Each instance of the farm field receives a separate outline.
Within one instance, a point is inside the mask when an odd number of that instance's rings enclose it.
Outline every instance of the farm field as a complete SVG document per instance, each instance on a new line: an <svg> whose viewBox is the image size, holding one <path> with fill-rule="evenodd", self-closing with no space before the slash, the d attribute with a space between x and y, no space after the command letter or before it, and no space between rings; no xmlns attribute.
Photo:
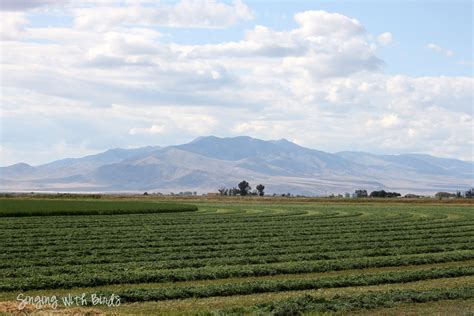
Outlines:
<svg viewBox="0 0 474 316"><path fill-rule="evenodd" d="M474 309L474 212L472 204L440 203L401 203L385 201L365 203L329 202L305 202L289 199L203 201L198 199L185 201L186 206L150 199L135 201L113 200L111 205L98 210L97 205L108 205L105 201L26 200L2 199L0 203L0 297L0 311L14 313L18 295L38 296L97 295L101 297L120 296L120 306L73 306L75 311L92 311L120 314L274 314L278 315L335 312L355 314L382 313L420 313L424 311L448 315L472 313ZM149 212L149 205L168 205L165 212ZM35 312L34 306L28 305L27 310ZM41 311L52 307L46 306Z"/></svg>
<svg viewBox="0 0 474 316"><path fill-rule="evenodd" d="M57 215L103 215L126 214L161 213L172 212L170 213L196 211L197 207L189 204L171 203L162 203L142 201L113 201L91 200L78 200L18 199L4 199L0 201L0 217L44 216Z"/></svg>

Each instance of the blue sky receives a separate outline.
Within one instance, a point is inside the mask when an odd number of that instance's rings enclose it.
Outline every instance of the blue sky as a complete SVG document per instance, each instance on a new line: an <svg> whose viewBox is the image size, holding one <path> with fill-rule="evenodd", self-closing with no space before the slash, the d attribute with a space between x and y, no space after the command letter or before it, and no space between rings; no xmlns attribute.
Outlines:
<svg viewBox="0 0 474 316"><path fill-rule="evenodd" d="M150 145L167 145L186 142L203 135L231 136L246 135L266 139L287 138L302 145L327 151L360 150L381 153L423 152L441 156L472 160L473 72L472 27L473 10L471 1L272 1L213 1L183 0L178 1L6 0L2 2L1 55L1 131L0 166L22 161L38 164L61 158L82 156L115 147L129 148Z"/></svg>

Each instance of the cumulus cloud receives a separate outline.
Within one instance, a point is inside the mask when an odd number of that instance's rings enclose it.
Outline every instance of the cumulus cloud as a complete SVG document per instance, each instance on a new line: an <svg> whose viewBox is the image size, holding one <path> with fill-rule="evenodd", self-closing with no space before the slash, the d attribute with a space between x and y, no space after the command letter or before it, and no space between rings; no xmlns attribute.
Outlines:
<svg viewBox="0 0 474 316"><path fill-rule="evenodd" d="M173 5L147 6L143 6L138 3L128 7L120 6L98 6L74 9L74 16L75 25L78 29L82 29L108 30L121 25L157 26L178 27L217 28L230 26L242 20L248 20L253 18L253 14L249 8L239 0L235 0L231 6L227 4L213 0L212 1L196 0L183 0Z"/></svg>
<svg viewBox="0 0 474 316"><path fill-rule="evenodd" d="M365 32L364 28L358 20L336 13L330 13L320 10L318 11L306 11L295 14L295 19L301 27L301 32L307 36L326 36L330 35L342 38L346 38L359 35Z"/></svg>
<svg viewBox="0 0 474 316"><path fill-rule="evenodd" d="M306 11L293 16L300 27L292 30L280 32L274 31L264 26L257 25L253 30L246 32L245 40L238 42L232 42L214 45L197 45L178 48L183 56L194 58L214 58L221 56L232 58L254 58L259 57L278 58L280 67L287 73L297 73L319 77L342 76L361 71L369 71L380 70L383 63L375 54L376 47L371 41L359 21L347 17L340 14L323 11Z"/></svg>
<svg viewBox="0 0 474 316"><path fill-rule="evenodd" d="M442 47L438 45L433 43L430 43L425 46L425 47L430 50L436 53L443 55L447 57L450 57L454 56L454 51L453 51L449 49L442 48Z"/></svg>

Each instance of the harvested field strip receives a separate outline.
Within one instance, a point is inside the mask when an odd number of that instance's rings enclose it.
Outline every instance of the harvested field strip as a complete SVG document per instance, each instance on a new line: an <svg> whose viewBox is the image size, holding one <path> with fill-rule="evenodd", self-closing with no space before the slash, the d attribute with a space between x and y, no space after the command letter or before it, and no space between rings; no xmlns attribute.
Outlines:
<svg viewBox="0 0 474 316"><path fill-rule="evenodd" d="M332 249L320 250L312 248L308 249L294 249L291 251L274 252L270 253L263 251L259 253L249 254L234 252L234 254L224 252L219 256L214 256L210 255L203 258L175 258L163 257L161 253L154 254L146 253L135 254L135 263L145 264L149 262L155 262L159 261L159 265L155 268L166 269L207 266L263 263L322 260L344 258L355 258L377 256L390 256L407 254L428 253L432 253L457 250L474 250L474 245L471 240L458 240L451 243L446 241L441 245L437 242L432 242L427 245L414 245L410 247L400 247L399 245L370 248L362 247L359 249L337 250ZM42 260L32 260L32 258L19 262L15 260L11 260L5 264L0 263L0 276L4 275L8 268L14 269L15 271L22 267L29 267L33 265L37 267L50 266L54 264L57 267L63 267L71 265L108 264L128 262L129 258L114 258L113 254L106 254L112 259L105 259L99 254L94 254L86 252L90 257L77 256L57 258L42 257ZM119 255L120 251L115 254Z"/></svg>
<svg viewBox="0 0 474 316"><path fill-rule="evenodd" d="M220 229L206 230L205 233L197 231L185 230L186 236L192 237L199 236L219 237L236 235L240 233L252 231L252 234L248 237L262 237L301 232L300 235L314 234L321 235L333 235L336 230L339 234L358 233L367 233L383 231L392 231L394 232L402 230L409 231L415 231L431 229L439 229L455 227L470 226L474 226L474 221L458 221L454 222L430 222L422 224L407 224L397 223L397 225L370 225L354 224L353 226L343 229L339 227L333 227L322 229L315 225L307 227L300 223L299 230L294 231L289 227L282 226L277 228L270 225L250 226L244 226L240 229L228 230ZM38 233L33 234L19 230L18 232L11 232L3 238L14 243L15 239L19 239L24 236L33 238L36 237L46 237L52 240L61 238L68 229L63 229L57 228L56 233L45 233L41 234L41 229L38 229ZM166 234L167 239L179 240L180 236L182 238L183 230L179 231L171 231L155 229L151 229L145 222L141 226L150 234L156 234L161 237ZM120 229L104 229L104 232L111 233L107 238L118 237L121 235L136 232L136 227L128 225ZM79 236L92 228L85 227L75 229L75 236ZM104 235L97 234L92 237L99 238ZM267 233L270 228L273 234ZM202 225L202 229L206 228Z"/></svg>
<svg viewBox="0 0 474 316"><path fill-rule="evenodd" d="M0 280L0 291L8 291L33 289L64 288L94 286L109 284L132 283L167 282L254 276L319 272L378 267L415 265L468 260L474 259L474 251L454 251L448 252L379 257L349 258L345 259L256 264L206 267L177 269L156 269L156 263L144 264L138 264L134 268L132 263L124 264L103 265L99 264L86 267L52 267L37 273L38 268L34 267L18 271L12 270ZM17 275L27 274L21 277Z"/></svg>
<svg viewBox="0 0 474 316"><path fill-rule="evenodd" d="M164 244L199 245L205 245L211 243L224 243L229 244L234 242L257 241L263 241L273 238L281 239L286 238L302 238L306 239L311 238L317 238L320 240L337 240L356 235L360 238L366 237L377 236L384 232L383 236L392 235L418 235L422 233L426 234L449 233L454 227L467 231L474 231L474 221L467 223L453 223L446 225L429 225L425 227L413 227L404 229L399 227L393 228L384 227L375 229L338 231L298 230L288 230L284 233L279 231L269 233L267 228L262 228L262 232L250 232L244 236L220 235L202 233L199 240L188 241L199 235L188 235L184 233L176 237L169 236L164 232L156 234L152 231L144 236L134 236L135 239L156 240L162 241ZM89 240L96 237L102 236L102 239L118 241L131 238L127 232L118 232L114 234L110 234L105 230L100 236L98 231L96 235L78 234L58 236L52 239L46 239L47 236L33 236L44 238L49 243L71 239L72 243L80 243L84 240ZM8 242L10 246L17 246L16 242L23 244L25 243L21 236L17 236L16 240ZM38 246L44 244L45 242L27 239L29 240L27 245ZM136 229L128 233L137 233Z"/></svg>
<svg viewBox="0 0 474 316"><path fill-rule="evenodd" d="M250 220L241 221L242 216L229 216L224 219L221 218L217 221L198 221L189 219L184 222L167 221L167 213L161 215L159 219L146 216L150 214L129 214L129 216L121 215L111 218L108 216L81 217L78 221L71 221L71 218L67 216L58 216L51 219L38 218L33 226L29 221L22 225L22 218L5 218L2 227L8 229L8 222L14 222L18 229L27 229L43 225L47 228L47 224L54 220L57 224L59 228L72 228L75 223L75 228L88 227L97 227L107 223L112 227L123 227L137 225L145 222L154 226L160 229L165 229L171 231L184 227L192 228L192 225L198 225L208 228L216 228L215 224L220 224L219 227L235 229L240 226L245 227L272 226L285 226L292 222L297 222L301 224L311 224L317 227L341 227L359 225L384 224L389 223L393 224L400 223L412 224L436 221L440 223L446 222L445 217L440 217L432 216L425 218L420 218L416 219L408 215L388 218L383 221L376 217L370 217L355 220L352 218L346 220L345 218L335 217L329 220L317 216L297 217L286 217L279 215L275 215L270 220L264 217L260 217ZM472 219L461 218L447 222L462 221L472 221ZM182 214L173 214L173 216L185 216Z"/></svg>
<svg viewBox="0 0 474 316"><path fill-rule="evenodd" d="M290 244L301 242L317 245L318 243L322 245L329 242L334 244L343 243L349 240L356 242L371 242L397 240L403 240L409 238L417 239L424 238L437 238L444 235L447 237L454 236L459 236L460 233L464 233L467 239L471 238L474 231L474 227L461 227L456 230L451 229L435 230L415 232L409 234L401 232L382 234L366 234L365 238L357 234L342 234L333 238L314 235L281 236L250 238L243 238L240 240L236 237L225 240L214 240L210 239L205 241L199 240L189 240L184 242L173 240L162 240L158 237L150 238L143 237L142 242L144 247L161 247L164 251L166 248L181 247L200 247L205 250L208 247L221 246L225 248L230 248L251 243L257 243L261 245L271 245L280 242ZM85 242L81 243L75 242L69 242L61 246L60 240L49 240L45 239L43 243L12 243L4 249L14 248L20 246L26 249L30 249L45 247L53 251L62 249L81 248L81 244L86 245L90 243ZM128 238L124 237L125 241L111 239L110 242L114 242L117 246L124 246L136 243L137 236L133 237ZM95 246L91 242L91 249L100 249L107 247ZM10 250L15 253L15 248ZM108 242L107 238L102 242ZM18 249L19 253L24 250Z"/></svg>
<svg viewBox="0 0 474 316"><path fill-rule="evenodd" d="M254 281L239 283L231 283L216 285L192 286L177 286L154 289L139 289L127 290L117 293L124 302L151 301L174 299L180 299L193 297L200 298L219 296L245 295L257 293L289 291L356 286L363 286L393 283L404 283L424 280L474 275L474 267L462 268L456 268L434 269L403 272L390 272L358 275L330 277L322 277L317 279L301 280L258 281ZM113 293L103 292L100 294L109 296Z"/></svg>
<svg viewBox="0 0 474 316"><path fill-rule="evenodd" d="M313 290L290 291L259 293L250 295L238 295L223 297L216 297L196 299L194 298L159 301L147 301L128 304L124 304L120 311L124 313L131 313L138 308L145 313L164 313L174 315L178 310L182 313L201 313L211 311L219 311L226 307L230 308L237 307L249 307L259 304L264 304L268 303L306 295L318 297L331 298L338 295L351 296L355 296L367 293L374 293L395 290L410 290L423 291L435 289L442 289L463 288L471 286L474 282L474 276L468 276L466 277L450 278L426 280L404 283L382 284L378 285L336 288L329 288Z"/></svg>
<svg viewBox="0 0 474 316"><path fill-rule="evenodd" d="M398 266L394 267L390 266L386 267L362 269L354 269L316 273L285 274L281 275L274 275L250 277L243 277L220 279L197 280L166 283L149 283L127 284L120 284L91 287L73 288L69 289L39 290L34 290L26 291L25 294L32 295L47 295L51 294L62 295L66 294L95 293L103 291L112 291L117 292L129 289L145 289L166 288L176 286L218 285L232 283L253 282L283 280L302 280L315 279L323 277L348 276L353 275L362 275L376 273L416 271L425 269L467 268L474 268L474 260L466 260L468 261L447 262L414 266ZM0 292L0 300L14 300L18 292ZM474 280L474 276L468 277Z"/></svg>
<svg viewBox="0 0 474 316"><path fill-rule="evenodd" d="M149 214L135 215L132 214L128 217L132 224L135 224L135 221L139 222L143 219L145 219L154 225L165 226L187 225L192 223L198 218L202 224L211 224L223 223L231 219L237 223L247 223L249 224L262 222L266 222L271 218L272 222L297 221L303 221L308 220L314 222L314 218L324 221L331 221L339 219L337 213L330 214L310 215L303 217L297 216L293 213L283 214L272 214L271 210L267 210L271 215L263 215L253 216L238 214L218 214L212 213L204 214L200 212L184 214L164 214L158 219ZM417 213L404 212L399 214L383 217L385 221L413 218ZM430 219L445 219L447 215L430 212L430 216L416 218L413 220L420 221ZM75 221L67 216L58 216L54 219L59 223L63 223L67 224ZM371 213L369 217L363 219L368 222L375 221L380 221L381 217L375 213ZM115 218L110 218L106 216L98 216L101 222L116 222ZM15 222L24 223L26 228L32 223L19 217ZM47 222L47 219L38 218L36 222ZM4 218L5 223L14 220L11 218ZM333 219L325 218L329 216L335 217ZM117 215L118 218L123 218L123 215Z"/></svg>
<svg viewBox="0 0 474 316"><path fill-rule="evenodd" d="M25 249L24 253L28 253L28 259L16 260L18 252L0 255L0 269L11 267L19 268L23 264L28 266L32 265L39 266L54 264L60 265L67 264L80 264L93 263L98 260L102 263L109 263L128 262L128 258L121 257L120 254L125 250L131 255L142 262L149 261L157 261L220 258L251 257L268 255L270 247L272 250L271 255L273 256L316 252L325 255L329 252L353 251L371 249L387 249L405 247L406 239L390 241L357 243L348 244L344 242L330 245L313 244L309 243L302 245L298 242L282 245L276 243L274 249L271 244L266 244L262 247L230 248L226 249L221 247L211 250L207 249L197 250L190 247L189 251L179 252L185 250L181 247L174 247L170 249L164 249L158 246L133 247L133 244L115 249L104 248L99 250L88 248L80 249L73 255L68 251L40 251L36 252ZM441 239L446 247L464 243L470 245L474 240L474 235L466 236L461 232L453 236L436 236L429 239L423 238L411 239L411 247L426 246L435 246L439 247ZM293 246L288 250L287 246ZM141 257L146 256L146 260Z"/></svg>

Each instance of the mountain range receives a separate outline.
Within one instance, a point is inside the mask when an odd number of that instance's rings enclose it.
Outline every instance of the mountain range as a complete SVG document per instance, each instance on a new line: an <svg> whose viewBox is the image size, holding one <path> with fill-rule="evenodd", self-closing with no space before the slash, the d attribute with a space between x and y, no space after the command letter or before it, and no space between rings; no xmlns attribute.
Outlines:
<svg viewBox="0 0 474 316"><path fill-rule="evenodd" d="M0 191L113 192L160 192L164 193L185 191L216 192L219 187L233 187L244 178L254 187L259 183L265 184L267 193L288 193L306 195L324 195L335 193L353 192L357 189L376 190L381 189L406 193L431 194L440 191L466 190L474 185L474 163L455 159L440 158L424 154L379 155L363 152L346 152L330 153L303 147L284 139L271 141L266 141L244 136L230 138L200 137L189 143L174 146L162 147L153 146L133 149L112 149L102 153L81 158L68 158L37 166L22 163L0 168Z"/></svg>

